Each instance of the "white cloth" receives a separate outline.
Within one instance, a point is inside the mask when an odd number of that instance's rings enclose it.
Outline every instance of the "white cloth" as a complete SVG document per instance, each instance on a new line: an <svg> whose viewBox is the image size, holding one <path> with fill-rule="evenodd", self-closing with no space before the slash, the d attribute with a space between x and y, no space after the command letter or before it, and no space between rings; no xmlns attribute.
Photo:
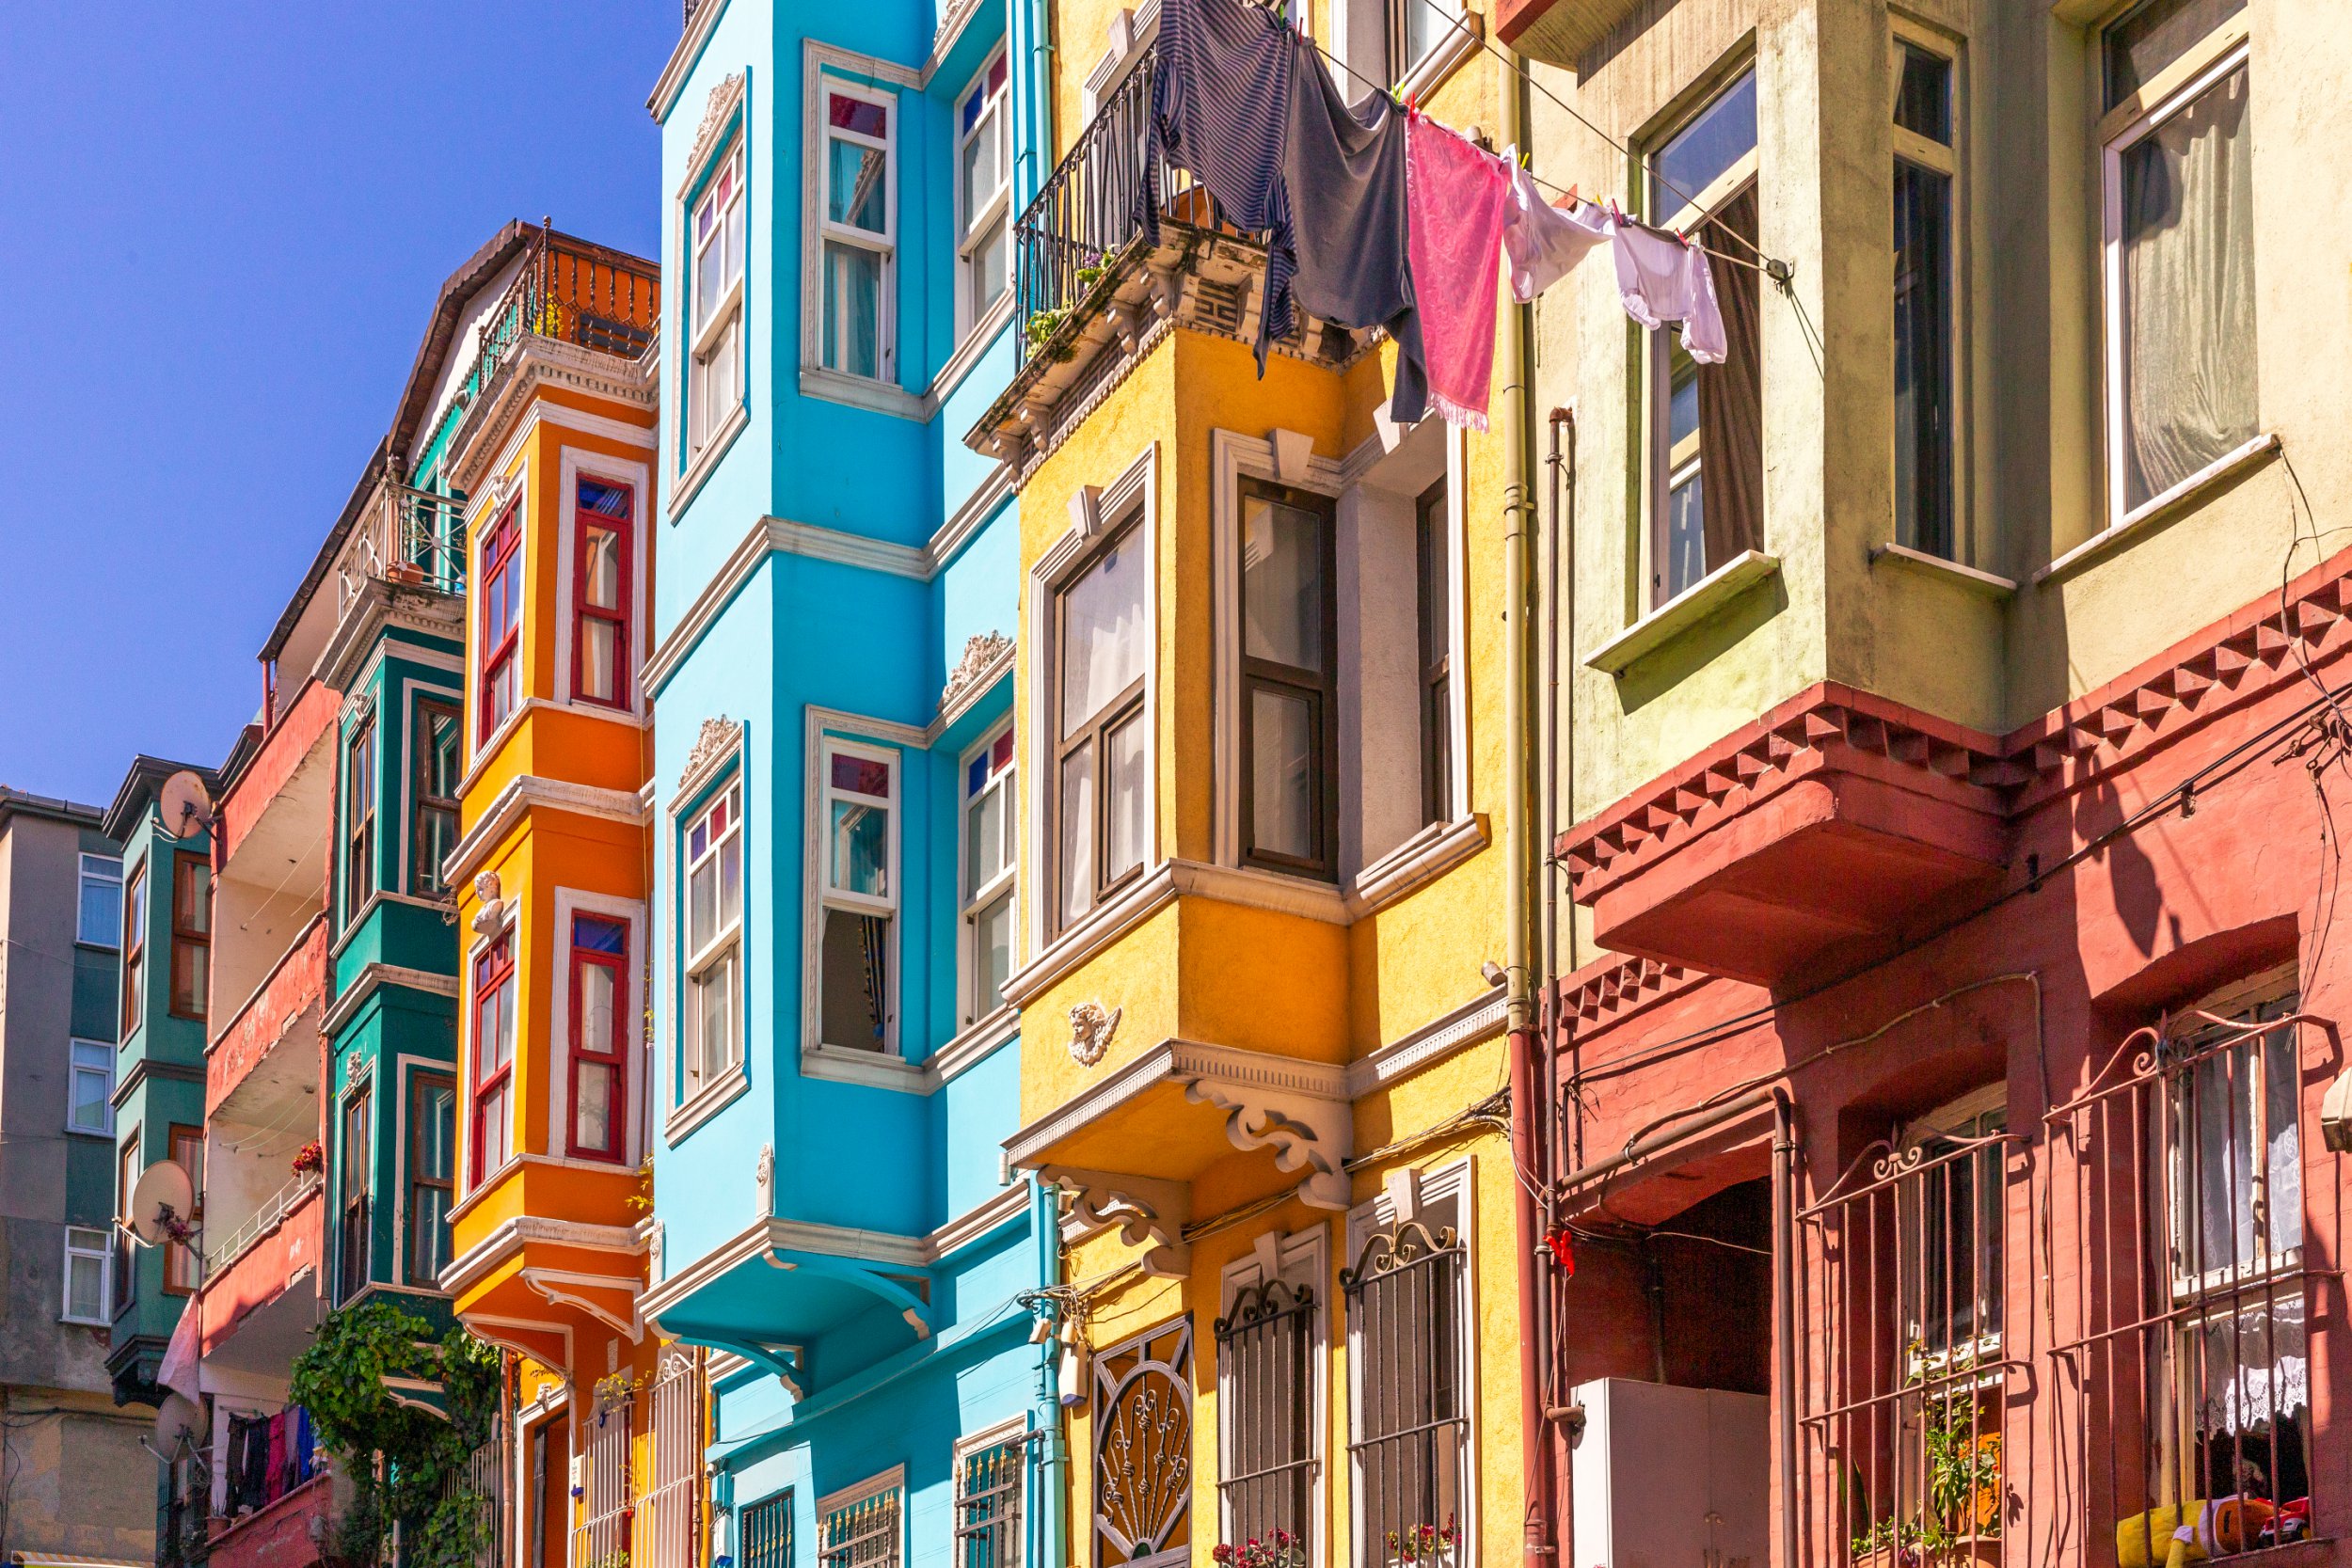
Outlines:
<svg viewBox="0 0 2352 1568"><path fill-rule="evenodd" d="M1629 316L1646 328L1657 329L1671 322L1680 322L1682 344L1696 362L1720 365L1727 355L1727 342L1706 252L1674 234L1648 228L1613 214L1613 251L1622 301Z"/></svg>
<svg viewBox="0 0 2352 1568"><path fill-rule="evenodd" d="M1565 274L1584 255L1609 239L1613 226L1605 210L1596 203L1582 203L1571 214L1545 201L1531 173L1519 163L1515 146L1503 154L1511 171L1502 241L1510 262L1514 298L1520 303L1529 302Z"/></svg>

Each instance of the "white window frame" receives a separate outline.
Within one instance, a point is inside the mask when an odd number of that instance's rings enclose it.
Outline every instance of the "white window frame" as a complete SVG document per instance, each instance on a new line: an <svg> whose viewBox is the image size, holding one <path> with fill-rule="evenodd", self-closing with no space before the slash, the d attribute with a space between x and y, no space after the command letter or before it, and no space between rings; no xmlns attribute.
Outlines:
<svg viewBox="0 0 2352 1568"><path fill-rule="evenodd" d="M115 1081L115 1062L118 1047L106 1042L77 1037L69 1039L69 1067L65 1131L71 1134L112 1138L115 1131L115 1117L112 1101ZM72 1118L77 1099L75 1088L86 1074L101 1077L106 1088L100 1101L105 1116L103 1127L77 1126ZM90 1061L80 1059L87 1053Z"/></svg>
<svg viewBox="0 0 2352 1568"><path fill-rule="evenodd" d="M898 202L899 171L897 137L903 107L898 92L868 87L831 75L821 75L812 106L814 117L810 143L814 165L807 172L814 224L809 286L813 334L805 356L812 366L853 380L893 386L898 385L897 309ZM881 258L876 321L876 374L871 376L825 362L823 342L825 247L834 242L867 250ZM883 153L883 231L880 234L832 221L828 213L830 150L834 140ZM879 139L832 125L829 103L835 97L879 105L885 113L885 135Z"/></svg>
<svg viewBox="0 0 2352 1568"><path fill-rule="evenodd" d="M1274 1278L1313 1290L1315 1305L1309 1359L1312 1376L1308 1424L1316 1463L1311 1473L1309 1507L1311 1551L1308 1568L1317 1568L1332 1560L1328 1507L1329 1348L1336 1289L1328 1254L1330 1226L1327 1223L1295 1233L1265 1232L1257 1238L1251 1254L1226 1265L1220 1276L1219 1314L1231 1313L1240 1291L1263 1284L1271 1264ZM1219 1540L1233 1540L1235 1531L1226 1506L1222 1481L1232 1461L1229 1413L1238 1409L1232 1369L1221 1353L1217 1358L1217 1472L1216 1485Z"/></svg>
<svg viewBox="0 0 2352 1568"><path fill-rule="evenodd" d="M2123 267L2122 156L2242 65L2247 68L2251 93L2249 13L2240 10L2162 70L2137 93L2102 117L2098 124L2102 224L2102 404L2106 424L2105 479L2107 531L2119 530L2164 509L2206 476L2196 475L2132 508L2125 504L2126 433L2122 271ZM2093 60L2104 60L2103 47L2093 47Z"/></svg>
<svg viewBox="0 0 2352 1568"><path fill-rule="evenodd" d="M1015 729L1009 715L960 757L957 772L957 876L960 897L957 954L959 975L959 1017L964 1028L1004 1010L1008 1002L983 1014L980 1010L980 988L984 956L979 948L977 916L1000 895L1009 896L1013 963L1017 966L1020 920L1018 837L1020 755L1016 738L1011 760L1003 771L990 778L977 798L968 791L969 771L973 762L992 753L998 740ZM971 863L970 810L974 800L993 792L1003 796L1003 820L1014 842L997 874L976 887L964 886Z"/></svg>
<svg viewBox="0 0 2352 1568"><path fill-rule="evenodd" d="M122 922L121 901L125 881L121 857L82 852L79 856L77 879L76 940L79 944L114 951L119 951ZM106 923L108 929L104 939L93 941L84 934L87 925L86 902L92 881L110 884L116 894L117 911L113 919Z"/></svg>
<svg viewBox="0 0 2352 1568"><path fill-rule="evenodd" d="M1950 385L1947 391L1952 425L1949 440L1953 562L1966 565L1979 557L1972 527L1969 398L1972 343L1969 277L1972 265L1970 184L1967 177L1969 84L1963 41L1895 17L1889 33L1889 125L1895 159L1944 176L1950 182L1949 329L1951 340ZM1949 75L1950 144L1942 144L1893 123L1893 105L1900 90L1907 48L1941 59ZM1890 515L1888 538L1901 544Z"/></svg>
<svg viewBox="0 0 2352 1568"><path fill-rule="evenodd" d="M958 258L956 289L957 336L959 341L998 309L1011 293L1014 279L1009 202L1011 149L1009 67L1005 84L992 92L987 86L988 76L1008 55L1001 44L984 62L955 103L957 133L953 175L957 206ZM1006 265L1004 288L986 307L976 310L973 291L978 269L980 240L1001 219L1003 223ZM964 185L964 159L969 147L989 135L998 142L997 186L977 203ZM963 109L977 94L984 100L977 124L968 133L961 127Z"/></svg>
<svg viewBox="0 0 2352 1568"><path fill-rule="evenodd" d="M806 936L808 1005L804 1038L813 1046L853 1052L862 1056L901 1057L903 920L901 914L903 819L908 793L906 771L910 752L904 748L822 733L812 752L816 771L810 784L816 808L811 824L810 880L815 895ZM827 910L884 917L890 921L885 973L885 1004L888 1009L881 1052L823 1040L822 949ZM837 801L880 806L888 812L884 870L885 895L878 897L834 886L831 847L833 808ZM831 775L836 755L878 763L890 770L892 796L884 799L835 788Z"/></svg>
<svg viewBox="0 0 2352 1568"><path fill-rule="evenodd" d="M682 959L680 973L681 1023L675 1109L732 1080L745 1063L743 909L749 898L748 879L750 867L742 819L743 783L739 771L717 783L677 819L676 851L678 856ZM735 843L739 859L739 901L732 923L722 921L707 942L691 949L691 884L694 871L707 863L714 864L729 840ZM705 1078L696 1063L700 1051L700 1033L692 1019L691 998L702 976L731 960L728 1057ZM726 828L713 837L701 857L687 858L691 832L723 800L731 802Z"/></svg>
<svg viewBox="0 0 2352 1568"><path fill-rule="evenodd" d="M60 1284L60 1322L103 1327L111 1323L113 1239L104 1228L69 1225L63 1227L63 1269ZM99 1271L98 1308L95 1316L77 1316L72 1309L72 1275L75 1262L87 1259L96 1261ZM95 1244L76 1245L75 1237L96 1238Z"/></svg>
<svg viewBox="0 0 2352 1568"><path fill-rule="evenodd" d="M1017 1416L954 1442L951 1452L950 1507L950 1543L961 1540L953 1533L961 1527L961 1510L966 1499L962 1490L966 1456L992 1449L1023 1444L1030 1433L1026 1416ZM993 1568L1026 1568L1025 1536L1030 1515L1031 1499L1026 1484L1028 1467L1025 1454L1019 1462L1020 1478L1016 1482L1013 1511L1014 1527L1003 1535L1011 1547L1009 1560ZM960 1562L965 1554L959 1548L957 1556Z"/></svg>
<svg viewBox="0 0 2352 1568"><path fill-rule="evenodd" d="M651 474L647 466L566 446L559 461L558 598L556 626L557 691L559 700L578 713L616 721L644 719L646 699L640 672L646 661L649 646L647 583L649 553L647 525ZM579 512L578 488L581 478L610 486L624 486L631 491L632 514L629 523L629 634L632 641L628 660L629 701L626 709L584 699L578 694L574 636Z"/></svg>
<svg viewBox="0 0 2352 1568"><path fill-rule="evenodd" d="M572 1159L570 1117L572 967L575 913L601 917L626 924L628 946L622 965L624 984L616 1005L620 1017L620 1053L627 1066L626 1103L615 1112L625 1118L624 1164L632 1169L644 1159L644 1124L646 1097L644 1041L645 947L651 929L646 903L559 885L554 891L556 966L553 976L550 1021L553 1068L548 1091L550 1136L548 1152Z"/></svg>
<svg viewBox="0 0 2352 1568"><path fill-rule="evenodd" d="M824 1530L829 1514L876 1497L897 1493L896 1538L888 1560L871 1562L870 1568L905 1568L907 1560L908 1502L905 1482L905 1467L902 1463L872 1477L818 1498L815 1508L816 1563L821 1568L830 1552Z"/></svg>
<svg viewBox="0 0 2352 1568"><path fill-rule="evenodd" d="M747 397L746 353L748 335L743 329L751 230L748 218L746 139L739 125L699 171L683 204L682 245L687 261L688 295L681 308L688 325L687 423L682 457L689 467L717 441ZM723 213L713 231L717 237L707 247L697 244L697 227L724 176L733 176L731 206L743 232L743 259L704 320L695 318L700 293L699 277L706 254L712 248L723 250L730 221ZM723 347L733 362L733 399L723 411L715 405L710 389L711 370Z"/></svg>

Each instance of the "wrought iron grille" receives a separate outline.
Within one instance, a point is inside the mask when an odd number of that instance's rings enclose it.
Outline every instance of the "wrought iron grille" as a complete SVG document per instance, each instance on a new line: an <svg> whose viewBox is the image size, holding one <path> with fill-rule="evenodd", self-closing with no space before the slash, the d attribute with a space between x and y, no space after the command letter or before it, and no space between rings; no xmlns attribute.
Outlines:
<svg viewBox="0 0 2352 1568"><path fill-rule="evenodd" d="M377 486L374 499L361 515L338 566L338 615L345 614L372 582L381 581L403 588L462 595L466 585L467 542L463 499L414 487L388 472Z"/></svg>
<svg viewBox="0 0 2352 1568"><path fill-rule="evenodd" d="M1094 1359L1092 1387L1095 1562L1099 1568L1137 1561L1189 1546L1192 1424L1192 1332L1188 1317L1100 1353Z"/></svg>
<svg viewBox="0 0 2352 1568"><path fill-rule="evenodd" d="M895 1486L848 1502L827 1513L820 1524L819 1568L896 1568L902 1559L900 1490Z"/></svg>
<svg viewBox="0 0 2352 1568"><path fill-rule="evenodd" d="M1798 1212L1800 1289L1811 1313L1800 1398L1800 1428L1808 1489L1803 1519L1808 1564L2002 1560L2010 1507L2002 1463L2013 1377L2024 1366L2008 1355L2002 1263L2010 1255L2008 1152L2025 1140L2001 1130L1895 1145L1885 1139L1867 1147L1819 1202Z"/></svg>
<svg viewBox="0 0 2352 1568"><path fill-rule="evenodd" d="M737 1556L740 1568L791 1568L793 1549L793 1493L788 1489L761 1499L741 1511L739 1524L739 1546Z"/></svg>
<svg viewBox="0 0 2352 1568"><path fill-rule="evenodd" d="M640 1503L637 1534L641 1544L637 1561L644 1568L693 1568L701 1503L700 1481L703 1450L704 1379L700 1352L675 1346L664 1352L651 1398L652 1483Z"/></svg>
<svg viewBox="0 0 2352 1568"><path fill-rule="evenodd" d="M1021 1510L1026 1450L1025 1438L1015 1438L961 1454L957 1465L954 1534L956 1568L1014 1568L1020 1561Z"/></svg>
<svg viewBox="0 0 2352 1568"><path fill-rule="evenodd" d="M1270 1540L1277 1530L1288 1531L1311 1554L1313 1530L1312 1489L1319 1465L1314 1452L1315 1383L1312 1358L1319 1301L1311 1285L1295 1285L1277 1277L1240 1290L1230 1311L1215 1323L1221 1387L1221 1463L1218 1487L1227 1541Z"/></svg>
<svg viewBox="0 0 2352 1568"><path fill-rule="evenodd" d="M607 1563L632 1551L631 1427L634 1411L634 1395L625 1392L614 1398L599 1397L586 1433L586 1468L578 1523L573 1531L570 1562L584 1568Z"/></svg>
<svg viewBox="0 0 2352 1568"><path fill-rule="evenodd" d="M1354 1326L1357 1392L1349 1453L1357 1513L1357 1564L1388 1568L1408 1563L1450 1565L1459 1560L1459 1533L1469 1499L1469 1419L1464 1384L1466 1248L1455 1230L1408 1221L1372 1235L1342 1279Z"/></svg>
<svg viewBox="0 0 2352 1568"><path fill-rule="evenodd" d="M475 1568L501 1568L507 1560L509 1521L507 1476L511 1465L503 1418L495 1419L490 1435L471 1451L462 1470L450 1475L444 1482L444 1498L471 1497L476 1511Z"/></svg>
<svg viewBox="0 0 2352 1568"><path fill-rule="evenodd" d="M2310 1369L2325 1323L2312 1320L2303 1230L2301 1059L2296 999L2291 994L2227 1019L2197 1014L2190 1031L2129 1037L2083 1095L2049 1115L2052 1145L2072 1149L2071 1190L2056 1195L2060 1213L2081 1235L2084 1274L2078 1290L2058 1293L2058 1361L2085 1405L2074 1424L2091 1540L2149 1530L2153 1512L2215 1499L2239 1499L2219 1538L2232 1549L2252 1549L2312 1532Z"/></svg>

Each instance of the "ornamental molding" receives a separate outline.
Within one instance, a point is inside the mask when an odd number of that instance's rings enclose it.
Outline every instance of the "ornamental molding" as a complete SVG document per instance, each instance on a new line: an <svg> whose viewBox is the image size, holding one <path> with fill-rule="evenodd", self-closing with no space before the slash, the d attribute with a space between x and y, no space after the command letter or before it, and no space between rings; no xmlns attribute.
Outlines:
<svg viewBox="0 0 2352 1568"><path fill-rule="evenodd" d="M1225 1111L1227 1138L1237 1150L1272 1149L1279 1171L1306 1173L1297 1190L1298 1198L1311 1207L1343 1212L1350 1207L1349 1182L1344 1166L1352 1144L1352 1107L1343 1100L1278 1090L1237 1079L1206 1074L1185 1080L1186 1099Z"/></svg>
<svg viewBox="0 0 2352 1568"><path fill-rule="evenodd" d="M975 696L990 683L982 677L993 675L1000 665L1009 664L1015 651L1012 639L993 630L969 637L959 661L947 677L940 698L939 707L943 715L950 711L968 691Z"/></svg>
<svg viewBox="0 0 2352 1568"><path fill-rule="evenodd" d="M1089 1001L1073 1006L1068 1012L1073 1033L1069 1048L1072 1057L1082 1066L1090 1068L1100 1063L1108 1050L1123 1015L1123 1006L1104 1011L1099 1003Z"/></svg>
<svg viewBox="0 0 2352 1568"><path fill-rule="evenodd" d="M1613 1025L1639 1011L1710 980L1707 973L1647 958L1626 955L1612 955L1560 981L1559 1006L1562 1014L1584 1023Z"/></svg>
<svg viewBox="0 0 2352 1568"><path fill-rule="evenodd" d="M1189 1273L1190 1246L1182 1234L1190 1215L1190 1188L1187 1182L1048 1164L1037 1172L1041 1184L1060 1189L1067 1204L1063 1226L1064 1242L1080 1241L1115 1228L1123 1246L1144 1249L1140 1263L1148 1277L1182 1279Z"/></svg>
<svg viewBox="0 0 2352 1568"><path fill-rule="evenodd" d="M674 811L707 784L739 749L743 725L722 717L707 717L703 720L682 768L673 801Z"/></svg>
<svg viewBox="0 0 2352 1568"><path fill-rule="evenodd" d="M686 165L687 176L677 194L681 199L703 173L709 155L715 150L719 137L743 99L746 82L745 73L739 71L727 75L711 88L696 129Z"/></svg>

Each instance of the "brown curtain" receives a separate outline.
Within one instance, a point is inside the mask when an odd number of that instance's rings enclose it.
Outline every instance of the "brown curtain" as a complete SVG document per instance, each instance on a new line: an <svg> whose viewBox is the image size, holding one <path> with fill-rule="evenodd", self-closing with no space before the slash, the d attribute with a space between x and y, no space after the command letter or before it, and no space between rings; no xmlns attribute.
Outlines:
<svg viewBox="0 0 2352 1568"><path fill-rule="evenodd" d="M1703 519L1707 570L1712 571L1743 551L1762 548L1759 316L1760 273L1754 267L1725 261L1721 256L1755 258L1758 211L1756 187L1753 183L1720 208L1703 231L1706 245L1722 255L1708 258L1728 350L1724 364L1696 368L1704 483Z"/></svg>

